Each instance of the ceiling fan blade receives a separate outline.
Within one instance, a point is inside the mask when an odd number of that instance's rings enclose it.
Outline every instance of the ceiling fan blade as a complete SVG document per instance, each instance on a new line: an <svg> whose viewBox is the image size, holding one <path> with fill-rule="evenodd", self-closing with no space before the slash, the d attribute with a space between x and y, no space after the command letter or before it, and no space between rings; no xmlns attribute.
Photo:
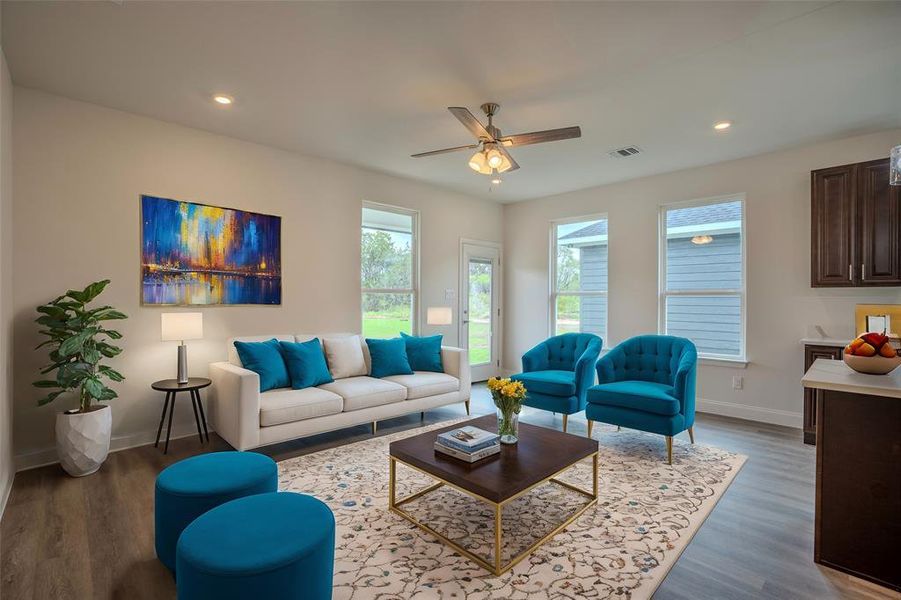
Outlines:
<svg viewBox="0 0 901 600"><path fill-rule="evenodd" d="M488 131L468 109L464 107L448 107L449 111L478 139L486 139L489 141L494 141L493 137Z"/></svg>
<svg viewBox="0 0 901 600"><path fill-rule="evenodd" d="M414 158L431 156L454 152L464 150L471 149L475 149L479 147L479 144L471 144L467 145L425 152L411 155Z"/></svg>
<svg viewBox="0 0 901 600"><path fill-rule="evenodd" d="M576 138L581 137L581 130L579 126L569 127L504 136L501 141L504 146L510 147Z"/></svg>
<svg viewBox="0 0 901 600"><path fill-rule="evenodd" d="M507 151L502 144L497 144L498 151L504 155L510 163L511 167L503 172L508 172L516 170L520 168L518 164L513 158Z"/></svg>

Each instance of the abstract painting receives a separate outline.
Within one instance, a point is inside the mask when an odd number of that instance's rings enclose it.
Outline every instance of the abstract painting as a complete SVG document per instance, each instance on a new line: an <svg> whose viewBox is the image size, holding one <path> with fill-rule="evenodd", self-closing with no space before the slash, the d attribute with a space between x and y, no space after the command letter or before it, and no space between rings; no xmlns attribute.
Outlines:
<svg viewBox="0 0 901 600"><path fill-rule="evenodd" d="M212 305L281 304L281 286L280 217L143 195L141 199L142 219L142 303L148 305Z"/></svg>

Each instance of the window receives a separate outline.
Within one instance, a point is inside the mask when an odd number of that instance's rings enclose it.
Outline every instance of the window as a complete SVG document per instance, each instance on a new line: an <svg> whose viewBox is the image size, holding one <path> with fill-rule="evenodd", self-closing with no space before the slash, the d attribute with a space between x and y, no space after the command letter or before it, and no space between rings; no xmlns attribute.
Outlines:
<svg viewBox="0 0 901 600"><path fill-rule="evenodd" d="M362 331L364 336L374 338L387 338L399 336L399 332L411 334L417 333L418 294L418 213L398 208L369 204L365 204L362 210L361 255Z"/></svg>
<svg viewBox="0 0 901 600"><path fill-rule="evenodd" d="M550 330L552 335L570 332L588 332L596 334L606 341L607 303L608 281L607 273L608 251L608 222L606 217L583 218L577 221L556 222L552 224L551 237L551 259Z"/></svg>
<svg viewBox="0 0 901 600"><path fill-rule="evenodd" d="M745 298L743 197L730 197L686 204L661 207L661 259L660 330L668 334L689 338L694 342L701 357L745 360Z"/></svg>

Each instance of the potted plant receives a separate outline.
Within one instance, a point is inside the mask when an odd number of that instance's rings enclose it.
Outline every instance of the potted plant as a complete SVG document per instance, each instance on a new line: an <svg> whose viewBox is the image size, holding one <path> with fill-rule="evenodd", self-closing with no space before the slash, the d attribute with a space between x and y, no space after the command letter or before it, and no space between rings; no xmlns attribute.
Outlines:
<svg viewBox="0 0 901 600"><path fill-rule="evenodd" d="M44 406L64 394L75 394L79 400L79 407L59 413L56 420L56 440L59 459L66 472L77 477L95 473L108 456L112 420L109 406L95 403L108 401L117 397L116 392L106 385L106 381L122 382L124 378L122 374L102 362L121 353L122 349L109 342L123 338L121 333L104 325L105 321L125 319L126 315L110 306L88 307L111 281L103 280L91 284L81 291L72 290L37 309L41 316L35 320L42 328L39 332L48 338L35 348L49 347L49 364L40 371L42 375L55 374L55 379L45 379L34 382L35 387L52 390L37 403Z"/></svg>

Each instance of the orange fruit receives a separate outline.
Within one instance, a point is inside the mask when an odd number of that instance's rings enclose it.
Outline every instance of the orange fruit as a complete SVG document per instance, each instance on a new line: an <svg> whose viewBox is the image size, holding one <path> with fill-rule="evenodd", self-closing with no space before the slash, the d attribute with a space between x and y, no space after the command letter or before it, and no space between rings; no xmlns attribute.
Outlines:
<svg viewBox="0 0 901 600"><path fill-rule="evenodd" d="M856 355L871 357L876 354L876 349L870 344L865 342L859 346L856 350Z"/></svg>
<svg viewBox="0 0 901 600"><path fill-rule="evenodd" d="M889 343L886 343L880 348L879 355L888 358L894 358L897 354L896 350Z"/></svg>
<svg viewBox="0 0 901 600"><path fill-rule="evenodd" d="M848 347L852 350L852 354L858 347L865 343L865 340L861 338L857 338L853 340L852 340L849 345Z"/></svg>

